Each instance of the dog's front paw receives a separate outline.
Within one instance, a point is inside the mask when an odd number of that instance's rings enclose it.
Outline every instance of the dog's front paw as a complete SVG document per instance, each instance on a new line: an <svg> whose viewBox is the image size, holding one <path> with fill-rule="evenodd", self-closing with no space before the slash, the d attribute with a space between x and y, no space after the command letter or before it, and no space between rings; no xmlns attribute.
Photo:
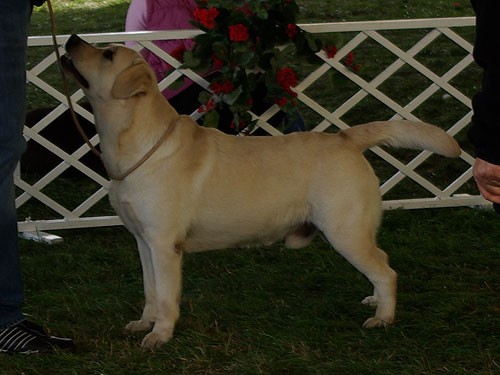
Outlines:
<svg viewBox="0 0 500 375"><path fill-rule="evenodd" d="M372 318L368 318L364 323L362 327L366 329L381 327L387 327L392 325L394 323L390 321L386 321L375 317L370 317Z"/></svg>
<svg viewBox="0 0 500 375"><path fill-rule="evenodd" d="M377 306L378 304L378 299L374 296L369 296L365 298L361 301L362 304L372 306Z"/></svg>
<svg viewBox="0 0 500 375"><path fill-rule="evenodd" d="M169 341L173 334L173 330L169 330L163 333L151 332L145 336L141 344L141 346L145 349L154 350Z"/></svg>
<svg viewBox="0 0 500 375"><path fill-rule="evenodd" d="M128 323L125 327L125 330L131 332L138 332L147 331L151 330L154 325L154 322L152 322L141 320L137 320L139 321L132 321Z"/></svg>

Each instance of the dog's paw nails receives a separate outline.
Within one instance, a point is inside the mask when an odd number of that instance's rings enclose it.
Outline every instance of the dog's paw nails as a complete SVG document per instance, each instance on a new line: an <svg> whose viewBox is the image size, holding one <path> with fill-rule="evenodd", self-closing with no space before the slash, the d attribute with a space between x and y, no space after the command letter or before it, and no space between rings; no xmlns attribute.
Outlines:
<svg viewBox="0 0 500 375"><path fill-rule="evenodd" d="M378 299L374 296L369 296L365 298L361 301L362 304L372 306L377 306L378 304Z"/></svg>
<svg viewBox="0 0 500 375"><path fill-rule="evenodd" d="M368 329L380 327L388 327L392 325L392 323L393 322L384 320L374 317L370 317L372 318L368 318L364 323L362 327L366 329Z"/></svg>
<svg viewBox="0 0 500 375"><path fill-rule="evenodd" d="M172 333L160 334L155 332L151 332L145 336L141 344L142 348L151 350L155 350L163 344L169 341L169 340L172 336Z"/></svg>
<svg viewBox="0 0 500 375"><path fill-rule="evenodd" d="M155 323L147 321L141 320L137 320L139 321L132 321L128 323L125 327L125 330L131 332L138 332L151 330L154 324Z"/></svg>

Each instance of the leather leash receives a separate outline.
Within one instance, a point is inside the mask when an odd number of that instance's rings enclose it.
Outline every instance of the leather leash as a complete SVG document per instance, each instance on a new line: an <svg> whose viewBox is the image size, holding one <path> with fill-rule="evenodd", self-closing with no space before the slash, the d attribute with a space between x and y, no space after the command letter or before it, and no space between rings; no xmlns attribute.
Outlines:
<svg viewBox="0 0 500 375"><path fill-rule="evenodd" d="M69 89L65 73L60 64L60 58L59 47L57 43L56 32L56 25L54 12L52 7L51 0L46 0L48 7L51 23L51 27L52 41L63 83L64 92L73 121L82 138L96 156L101 157L102 153L96 148L92 144L83 129L75 113L71 99L69 95ZM146 162L158 149L170 134L173 130L174 126L171 124L166 129L164 133L156 143L138 162L121 174L115 175L112 174L107 171L109 178L116 181L122 181Z"/></svg>
<svg viewBox="0 0 500 375"><path fill-rule="evenodd" d="M69 89L66 76L60 64L60 58L59 47L57 43L56 34L56 28L55 17L52 6L51 0L46 0L48 7L50 17L51 21L51 33L53 45L58 65L62 78L64 92L73 121L78 131L85 142L89 147L94 154L99 157L101 156L101 152L94 147L90 141L88 137L84 131L75 113L71 99L69 95Z"/></svg>

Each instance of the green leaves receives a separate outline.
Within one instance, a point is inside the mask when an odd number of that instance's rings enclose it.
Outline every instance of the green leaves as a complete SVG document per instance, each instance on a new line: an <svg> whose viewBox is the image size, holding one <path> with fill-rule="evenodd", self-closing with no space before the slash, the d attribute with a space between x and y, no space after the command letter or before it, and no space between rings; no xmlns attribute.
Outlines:
<svg viewBox="0 0 500 375"><path fill-rule="evenodd" d="M207 112L204 116L203 126L208 127L217 128L217 127L219 123L219 113L215 110L214 110Z"/></svg>
<svg viewBox="0 0 500 375"><path fill-rule="evenodd" d="M199 71L202 67L208 71L215 71L219 72L211 83L212 92L200 96L201 109L205 114L204 126L216 126L220 118L220 111L231 111L236 131L241 126L246 126L253 121L247 112L255 101L259 103L259 107L271 106L276 103L286 112L295 110L296 96L292 89L298 80L292 79L286 84L277 81L277 76L285 67L290 70L290 58L296 53L313 55L322 48L322 44L320 40L298 28L295 23L300 10L294 0L248 0L243 3L239 2L230 8L221 6L219 1L199 0L194 24L207 32L196 37L194 49L184 54L185 67ZM256 90L257 84L261 87L257 94Z"/></svg>
<svg viewBox="0 0 500 375"><path fill-rule="evenodd" d="M186 51L183 56L184 60L184 66L190 69L194 69L198 67L201 63L201 59L195 56L194 52L191 49L190 51Z"/></svg>
<svg viewBox="0 0 500 375"><path fill-rule="evenodd" d="M243 90L242 86L238 86L238 87L229 93L223 95L222 100L227 104L231 106L232 105L237 101L241 94L242 94Z"/></svg>

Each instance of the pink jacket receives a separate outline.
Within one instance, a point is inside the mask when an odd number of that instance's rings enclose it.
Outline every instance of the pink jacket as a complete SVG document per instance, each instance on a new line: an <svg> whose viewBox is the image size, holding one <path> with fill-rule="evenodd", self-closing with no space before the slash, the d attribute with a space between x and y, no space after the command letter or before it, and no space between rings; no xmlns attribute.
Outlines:
<svg viewBox="0 0 500 375"><path fill-rule="evenodd" d="M148 30L152 31L167 30L194 29L195 27L189 22L193 17L193 13L197 6L195 0L132 0L127 15L125 29L127 31L141 31ZM142 53L144 57L152 67L155 72L158 81L164 78L165 72L169 70L170 66L150 51L144 50ZM167 52L170 53L180 48L189 49L193 46L193 41L189 39L183 40L155 41L155 44ZM192 84L189 79L185 78L185 83L183 87L177 90L165 89L162 94L168 99L176 95ZM127 43L128 47L136 43Z"/></svg>

